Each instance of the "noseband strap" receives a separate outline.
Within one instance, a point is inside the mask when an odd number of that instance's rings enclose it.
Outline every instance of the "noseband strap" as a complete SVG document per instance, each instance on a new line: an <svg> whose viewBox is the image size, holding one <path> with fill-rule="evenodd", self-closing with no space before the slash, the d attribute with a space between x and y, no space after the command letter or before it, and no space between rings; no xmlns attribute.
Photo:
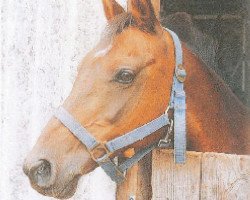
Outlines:
<svg viewBox="0 0 250 200"><path fill-rule="evenodd" d="M124 178L124 172L129 168L135 163L141 159L156 147L155 144L148 147L136 153L133 157L128 159L118 167L110 157L115 151L122 149L141 140L155 132L161 128L169 124L168 115L164 114L148 123L142 126L135 129L124 135L114 139L110 141L105 144L100 143L76 120L74 118L69 112L62 107L60 107L56 112L54 116L65 126L69 129L72 134L85 145L91 156L103 169L111 178L114 182L120 183ZM100 155L96 156L96 151L103 151L104 153Z"/></svg>
<svg viewBox="0 0 250 200"><path fill-rule="evenodd" d="M67 127L74 136L85 145L93 160L95 160L110 177L114 181L118 183L122 182L124 179L124 172L131 167L154 149L157 147L158 141L139 151L132 157L127 159L119 166L113 161L112 157L116 151L127 148L131 145L143 139L165 126L170 124L170 121L168 117L167 109L164 114L153 120L131 131L104 144L98 141L66 110L61 106L56 112L54 116L66 127ZM186 158L185 156L186 148L186 107L184 85L183 83L186 75L185 71L182 67L183 62L182 53L182 49L180 41L177 35L169 29L165 29L171 34L174 42L176 62L175 72L171 94L169 108L174 110L174 135L175 163L184 163Z"/></svg>
<svg viewBox="0 0 250 200"><path fill-rule="evenodd" d="M75 120L73 116L69 114L69 112L62 107L58 107L60 108L55 112L54 116L61 121L61 123L69 129L71 133L73 133L77 139L81 141L86 147L88 149L93 149L98 143L94 137L80 124Z"/></svg>

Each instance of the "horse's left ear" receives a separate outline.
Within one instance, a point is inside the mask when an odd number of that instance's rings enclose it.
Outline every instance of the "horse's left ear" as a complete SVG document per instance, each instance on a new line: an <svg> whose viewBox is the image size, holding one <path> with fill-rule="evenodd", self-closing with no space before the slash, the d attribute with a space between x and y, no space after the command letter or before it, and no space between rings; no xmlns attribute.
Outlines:
<svg viewBox="0 0 250 200"><path fill-rule="evenodd" d="M160 22L160 10L161 0L151 0L154 10L154 12L156 16L156 17Z"/></svg>
<svg viewBox="0 0 250 200"><path fill-rule="evenodd" d="M124 12L125 12L125 11L122 6L121 6L114 0L102 0L103 4L104 10L107 20L111 20L116 16Z"/></svg>
<svg viewBox="0 0 250 200"><path fill-rule="evenodd" d="M155 10L158 7L157 4L152 4L151 0L128 0L128 10L132 15L132 23L136 26L140 28L141 30L149 32L156 32L156 25L159 24L159 20L158 22L154 9L155 6ZM155 0L154 3L156 2Z"/></svg>

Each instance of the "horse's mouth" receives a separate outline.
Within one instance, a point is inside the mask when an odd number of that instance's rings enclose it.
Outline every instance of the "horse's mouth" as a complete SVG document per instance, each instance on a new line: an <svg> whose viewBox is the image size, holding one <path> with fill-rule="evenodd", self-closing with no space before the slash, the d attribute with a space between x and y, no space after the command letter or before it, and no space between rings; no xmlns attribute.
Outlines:
<svg viewBox="0 0 250 200"><path fill-rule="evenodd" d="M75 194L77 187L80 176L78 176L74 178L62 187L62 189L57 188L59 187L52 186L49 188L44 189L33 187L38 192L43 195L48 196L50 196L59 199L68 199L72 197Z"/></svg>
<svg viewBox="0 0 250 200"><path fill-rule="evenodd" d="M75 194L80 176L76 177L66 185L62 191L56 196L55 197L55 198L62 199L67 199L71 197Z"/></svg>

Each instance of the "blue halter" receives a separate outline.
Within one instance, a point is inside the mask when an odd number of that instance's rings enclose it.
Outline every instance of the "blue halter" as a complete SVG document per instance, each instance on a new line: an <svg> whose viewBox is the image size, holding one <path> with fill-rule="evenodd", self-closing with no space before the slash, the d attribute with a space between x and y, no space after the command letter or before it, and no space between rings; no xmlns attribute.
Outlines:
<svg viewBox="0 0 250 200"><path fill-rule="evenodd" d="M136 153L133 157L129 158L120 165L114 163L111 157L113 153L139 141L150 135L166 125L170 125L170 121L167 114L168 109L174 109L174 152L175 162L179 164L185 163L186 157L186 98L184 88L184 81L186 76L186 72L182 67L183 61L183 57L181 43L177 35L173 31L166 29L171 35L174 41L176 62L175 73L173 78L173 82L170 103L169 101L169 106L165 113L153 120L131 131L104 144L99 142L79 123L78 123L70 113L62 107L59 108L55 114L55 117L65 126L70 130L72 134L85 145L93 160L97 162L112 180L118 183L122 182L124 179L124 172L131 167L158 146L157 143L152 144Z"/></svg>

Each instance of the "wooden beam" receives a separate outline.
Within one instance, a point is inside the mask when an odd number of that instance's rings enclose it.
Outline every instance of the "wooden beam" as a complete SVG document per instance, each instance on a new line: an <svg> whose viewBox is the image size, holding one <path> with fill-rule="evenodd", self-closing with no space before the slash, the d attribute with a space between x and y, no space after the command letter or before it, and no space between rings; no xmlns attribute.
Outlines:
<svg viewBox="0 0 250 200"><path fill-rule="evenodd" d="M250 156L242 156L222 154L208 153L204 153L202 157L202 172L201 199L213 200L213 199L217 200L224 199L250 199L250 189L249 191L250 185Z"/></svg>
<svg viewBox="0 0 250 200"><path fill-rule="evenodd" d="M129 170L128 171L126 175L126 180L121 184L117 186L117 190L116 197L117 200L151 200L152 195L151 182L151 173L152 169L151 167L152 159L151 155L147 155L144 159L142 159L139 163L135 165Z"/></svg>
<svg viewBox="0 0 250 200"><path fill-rule="evenodd" d="M119 200L134 200L136 196L137 192L137 188L138 184L137 177L139 165L137 164L132 167L132 168L128 170L126 175L126 179L124 182L117 186L117 195L116 199Z"/></svg>
<svg viewBox="0 0 250 200"><path fill-rule="evenodd" d="M187 154L187 161L185 165L179 165L174 163L173 151L159 149L153 152L152 161L153 159L152 167L153 171L152 172L152 176L153 200L163 200L167 199L172 200L172 199L177 200L199 200L200 186L200 182L201 178L200 176L201 164L200 166L201 161L201 157L202 153L196 153L192 152Z"/></svg>
<svg viewBox="0 0 250 200"><path fill-rule="evenodd" d="M207 153L187 152L187 161L185 165L176 165L173 160L173 150L154 150L152 158L152 183L153 195L152 200L163 200L167 199L182 200L190 200L188 199L196 200L203 199L210 200L233 199L250 199L250 156L231 155L215 153Z"/></svg>

